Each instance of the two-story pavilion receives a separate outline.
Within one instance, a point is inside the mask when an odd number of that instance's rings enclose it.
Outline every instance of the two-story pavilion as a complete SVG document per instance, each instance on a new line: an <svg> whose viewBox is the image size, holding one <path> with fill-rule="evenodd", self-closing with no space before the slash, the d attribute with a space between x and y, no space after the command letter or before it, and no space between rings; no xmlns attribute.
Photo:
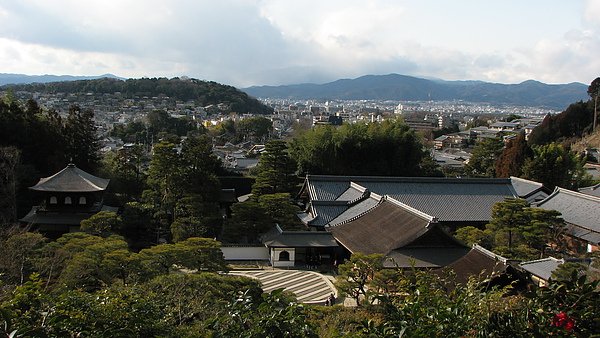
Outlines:
<svg viewBox="0 0 600 338"><path fill-rule="evenodd" d="M94 176L78 168L70 162L64 169L49 177L41 178L38 183L29 189L37 192L41 200L39 205L32 207L31 211L24 217L20 221L29 225L50 237L57 237L65 233L79 230L80 222L85 219L102 210L117 211L115 207L105 206L103 202L104 194L110 180Z"/></svg>

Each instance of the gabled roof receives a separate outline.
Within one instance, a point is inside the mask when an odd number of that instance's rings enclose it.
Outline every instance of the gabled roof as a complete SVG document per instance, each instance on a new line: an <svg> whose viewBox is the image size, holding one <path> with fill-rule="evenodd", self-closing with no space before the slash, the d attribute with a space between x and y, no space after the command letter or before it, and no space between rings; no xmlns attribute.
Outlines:
<svg viewBox="0 0 600 338"><path fill-rule="evenodd" d="M369 197L357 203L348 206L346 210L345 210L327 223L330 226L335 226L342 223L346 222L370 210L378 205L381 201L382 197L372 193Z"/></svg>
<svg viewBox="0 0 600 338"><path fill-rule="evenodd" d="M65 168L52 176L40 179L36 185L30 188L31 190L47 192L91 192L104 191L108 185L110 180L97 177L86 172L78 168L72 163Z"/></svg>
<svg viewBox="0 0 600 338"><path fill-rule="evenodd" d="M552 257L542 259L520 263L519 266L528 272L546 281L550 279L553 271L555 271L558 267L560 265L564 263L564 259L559 259Z"/></svg>
<svg viewBox="0 0 600 338"><path fill-rule="evenodd" d="M519 197L525 199L530 203L540 201L544 199L548 196L551 191L544 187L542 183L537 182L512 176L510 178L513 187Z"/></svg>
<svg viewBox="0 0 600 338"><path fill-rule="evenodd" d="M564 220L567 224L567 233L573 236L594 244L600 243L600 198L557 187L552 194L542 201L537 204L538 207L548 210L555 210L560 212Z"/></svg>
<svg viewBox="0 0 600 338"><path fill-rule="evenodd" d="M492 206L508 197L518 197L509 179L484 179L413 177L338 176L307 175L302 191L307 194L310 200L313 216L318 215L324 220L333 220L358 202L349 200L358 197L362 194L363 198L369 194L385 195L425 213L436 217L442 222L488 222L491 218L491 212ZM348 203L345 210L339 203L333 209L332 201L343 202L344 198ZM329 223L320 222L323 226Z"/></svg>
<svg viewBox="0 0 600 338"><path fill-rule="evenodd" d="M543 184L533 181L517 177L512 176L510 177L512 185L519 197L524 197L543 188Z"/></svg>
<svg viewBox="0 0 600 338"><path fill-rule="evenodd" d="M509 260L486 249L478 245L473 245L473 247L467 254L448 265L443 269L437 271L436 274L446 270L452 270L455 274L455 282L460 283L466 283L471 276L480 276L487 278L503 272L509 267Z"/></svg>
<svg viewBox="0 0 600 338"><path fill-rule="evenodd" d="M436 219L392 199L384 199L380 204L365 213L335 227L328 229L340 243L351 252L360 252L366 254L380 253L385 255L396 249L412 245L416 247L447 246L461 246L453 238L434 225ZM427 234L432 238L424 243L419 243L419 239Z"/></svg>

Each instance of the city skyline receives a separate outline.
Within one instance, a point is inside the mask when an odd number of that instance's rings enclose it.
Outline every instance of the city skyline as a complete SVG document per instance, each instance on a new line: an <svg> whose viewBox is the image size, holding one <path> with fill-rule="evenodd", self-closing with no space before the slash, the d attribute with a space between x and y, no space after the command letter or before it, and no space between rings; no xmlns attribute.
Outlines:
<svg viewBox="0 0 600 338"><path fill-rule="evenodd" d="M477 1L473 0L447 1L315 1L289 2L269 0L186 1L95 1L75 2L66 0L46 1L0 1L0 73L96 75L110 73L125 77L187 76L244 87L254 85L274 85L298 83L323 83L342 78L354 78L362 75L396 73L420 77L450 80L478 80L503 83L517 83L530 79L549 83L590 82L599 75L600 58L600 0L556 1Z"/></svg>

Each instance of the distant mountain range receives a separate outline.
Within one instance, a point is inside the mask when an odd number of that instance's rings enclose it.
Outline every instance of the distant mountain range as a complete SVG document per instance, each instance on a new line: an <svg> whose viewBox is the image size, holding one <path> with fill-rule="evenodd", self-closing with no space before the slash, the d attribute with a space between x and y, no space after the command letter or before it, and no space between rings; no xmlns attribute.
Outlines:
<svg viewBox="0 0 600 338"><path fill-rule="evenodd" d="M254 97L264 98L312 99L375 100L420 101L432 100L436 101L459 100L475 102L498 104L507 104L523 106L535 106L559 109L565 109L569 104L582 100L587 100L587 85L581 83L559 84L551 85L532 80L527 81L517 84L502 84L477 81L453 81L431 80L396 74L387 75L368 75L353 79L343 79L323 84L302 84L279 86L253 86L242 90Z"/></svg>
<svg viewBox="0 0 600 338"><path fill-rule="evenodd" d="M103 78L112 78L124 80L124 79L112 74L107 74L96 76L82 76L60 75L30 75L20 74L0 73L0 86L10 84L19 84L42 83L59 82L66 81L87 80L91 80Z"/></svg>

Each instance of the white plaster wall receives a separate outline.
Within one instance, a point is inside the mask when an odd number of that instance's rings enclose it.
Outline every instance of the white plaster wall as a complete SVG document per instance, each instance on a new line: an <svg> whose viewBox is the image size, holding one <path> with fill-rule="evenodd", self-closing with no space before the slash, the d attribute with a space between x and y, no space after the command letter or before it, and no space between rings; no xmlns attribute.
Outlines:
<svg viewBox="0 0 600 338"><path fill-rule="evenodd" d="M270 260L269 251L265 246L259 247L254 246L252 247L221 247L225 260Z"/></svg>

